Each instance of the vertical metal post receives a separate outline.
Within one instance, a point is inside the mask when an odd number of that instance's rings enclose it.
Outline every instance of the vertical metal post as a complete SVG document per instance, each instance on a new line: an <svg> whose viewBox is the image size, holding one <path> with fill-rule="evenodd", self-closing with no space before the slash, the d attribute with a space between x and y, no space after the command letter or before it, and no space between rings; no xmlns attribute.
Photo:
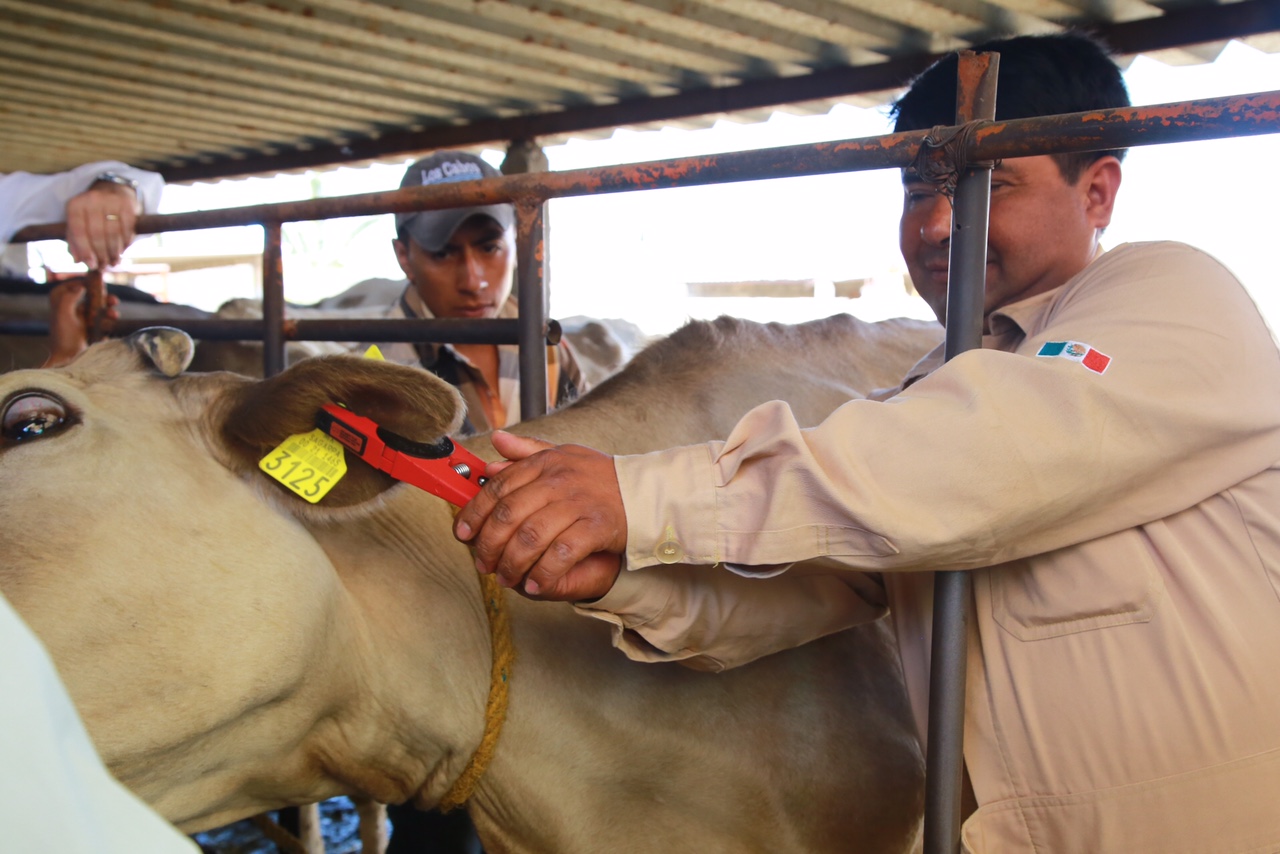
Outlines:
<svg viewBox="0 0 1280 854"><path fill-rule="evenodd" d="M521 420L525 420L547 413L548 399L546 350L548 321L545 274L545 228L544 203L539 199L520 199L516 205L516 284L519 306L518 328Z"/></svg>
<svg viewBox="0 0 1280 854"><path fill-rule="evenodd" d="M86 319L86 339L88 343L94 343L102 340L106 337L104 329L107 307L107 289L101 268L90 269L85 275L85 292L84 315Z"/></svg>
<svg viewBox="0 0 1280 854"><path fill-rule="evenodd" d="M954 854L959 851L963 765L963 743L967 640L967 610L972 588L971 576L965 571L936 572L934 591L924 833L924 854ZM965 351L981 347L990 192L991 164L966 167L959 176L953 201L944 357L948 360ZM999 55L963 51L958 62L956 124L994 117Z"/></svg>
<svg viewBox="0 0 1280 854"><path fill-rule="evenodd" d="M268 378L280 373L285 369L285 343L283 335L284 305L283 288L282 223L277 221L263 223L264 243L262 259L263 363L263 377ZM280 826L295 837L301 837L303 830L302 807L288 807L280 810L277 817Z"/></svg>
<svg viewBox="0 0 1280 854"><path fill-rule="evenodd" d="M284 313L282 244L282 226L280 222L263 223L264 234L263 265L262 277L263 287L262 303L264 328L263 341L263 376L269 377L279 373L285 368L285 343L283 333Z"/></svg>

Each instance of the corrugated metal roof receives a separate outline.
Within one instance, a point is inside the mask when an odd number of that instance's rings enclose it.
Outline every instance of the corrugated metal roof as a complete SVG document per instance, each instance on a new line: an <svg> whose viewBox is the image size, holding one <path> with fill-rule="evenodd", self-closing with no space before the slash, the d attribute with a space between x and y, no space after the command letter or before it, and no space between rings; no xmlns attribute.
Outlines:
<svg viewBox="0 0 1280 854"><path fill-rule="evenodd" d="M833 102L878 103L937 54L995 36L1088 27L1122 53L1152 52L1169 63L1211 60L1229 37L1238 36L1267 51L1280 50L1280 1L1256 0L1220 4L1201 0L689 0L8 0L0 0L0 76L0 171L58 171L92 159L116 159L157 169L173 181L283 170L524 138L548 142L619 126L708 122L719 115L758 119L782 104L797 110L826 110Z"/></svg>

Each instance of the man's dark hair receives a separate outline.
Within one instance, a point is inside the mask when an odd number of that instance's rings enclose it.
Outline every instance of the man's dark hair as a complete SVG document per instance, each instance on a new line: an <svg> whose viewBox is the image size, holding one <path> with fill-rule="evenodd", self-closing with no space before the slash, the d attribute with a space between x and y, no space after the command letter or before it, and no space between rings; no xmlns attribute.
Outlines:
<svg viewBox="0 0 1280 854"><path fill-rule="evenodd" d="M1130 106L1130 100L1119 69L1102 44L1083 34L1064 33L1040 36L1025 36L985 42L970 49L979 52L1000 53L995 117L998 121ZM908 90L892 107L896 133L955 124L958 53L952 53L932 65L915 79ZM1083 169L1104 156L1124 157L1125 149L1053 155L1065 180L1077 181Z"/></svg>

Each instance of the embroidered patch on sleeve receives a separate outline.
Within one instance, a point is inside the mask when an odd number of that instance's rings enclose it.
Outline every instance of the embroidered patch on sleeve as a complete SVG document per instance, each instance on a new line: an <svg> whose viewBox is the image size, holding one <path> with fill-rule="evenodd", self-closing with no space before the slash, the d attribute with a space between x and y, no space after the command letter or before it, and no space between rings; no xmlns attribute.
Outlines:
<svg viewBox="0 0 1280 854"><path fill-rule="evenodd" d="M1057 342L1047 342L1042 345L1036 355L1040 357L1062 357L1080 363L1086 368L1099 374L1105 373L1111 361L1110 357L1083 343L1072 341L1061 341Z"/></svg>

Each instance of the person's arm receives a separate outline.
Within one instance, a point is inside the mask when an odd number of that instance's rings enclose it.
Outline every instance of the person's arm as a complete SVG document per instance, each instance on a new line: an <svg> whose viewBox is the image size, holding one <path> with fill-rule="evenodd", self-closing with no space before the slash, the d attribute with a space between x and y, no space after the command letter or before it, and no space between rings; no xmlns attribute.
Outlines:
<svg viewBox="0 0 1280 854"><path fill-rule="evenodd" d="M1258 310L1239 282L1213 258L1189 247L1169 244L1113 249L1056 297L1046 328L1022 343L1017 353L986 350L964 353L888 402L852 401L815 429L800 429L784 404L767 404L747 414L725 442L614 461L626 513L628 569L661 565L663 544L675 543L686 563L726 563L766 572L778 565L825 555L864 572L979 568L1062 548L1171 515L1272 465L1280 456L1280 396L1261 390L1280 388L1280 354ZM1073 360L1036 356L1044 343L1082 341L1112 358L1103 374Z"/></svg>
<svg viewBox="0 0 1280 854"><path fill-rule="evenodd" d="M158 209L164 184L162 176L115 161L103 161L82 165L66 172L48 175L17 172L4 175L0 185L5 203L0 213L0 243L7 243L15 232L29 225L66 221L67 225L67 243L74 259L94 269L115 264L135 235L136 216L140 213L155 213Z"/></svg>
<svg viewBox="0 0 1280 854"><path fill-rule="evenodd" d="M785 404L769 403L748 413L726 441L618 459L571 446L540 449L525 462L503 467L459 515L455 533L473 543L481 566L541 597L589 598L609 591L591 583L576 588L576 562L593 551L624 552L628 571L671 564L730 564L745 573L771 574L795 562L824 557L852 570L893 571L983 567L1056 549L1162 518L1262 471L1280 458L1280 396L1259 391L1280 387L1280 355L1262 318L1241 285L1211 257L1185 246L1114 249L1056 300L1048 327L1022 344L1019 353L976 351L964 354L888 402L852 401L814 429L800 429ZM1112 357L1102 375L1068 359L1037 357L1043 343L1084 341ZM723 614L689 614L690 624Z"/></svg>
<svg viewBox="0 0 1280 854"><path fill-rule="evenodd" d="M613 644L633 660L648 662L678 662L692 669L721 672L777 651L802 645L820 637L884 617L886 613L884 588L876 578L860 573L836 571L819 560L767 579L749 578L715 567L672 565L621 574L603 597L573 605L579 613L611 623Z"/></svg>
<svg viewBox="0 0 1280 854"><path fill-rule="evenodd" d="M84 278L76 278L58 283L50 290L49 337L50 354L41 367L47 368L58 367L70 362L88 346L88 320L84 306L87 295L86 284ZM108 294L106 304L106 318L113 320L118 319L118 297Z"/></svg>
<svg viewBox="0 0 1280 854"><path fill-rule="evenodd" d="M884 588L878 579L863 573L842 572L834 561L812 560L801 566L773 567L768 579L724 571L720 568L673 563L681 554L663 554L664 565L633 573L620 573L619 543L599 543L601 549L578 561L544 590L530 577L519 591L535 598L573 601L579 613L611 623L613 644L634 660L649 662L678 662L692 669L718 671L739 666L754 660L881 617L886 613ZM566 458L593 472L574 487L580 508L597 511L625 526L622 504L613 477L613 458L578 446L553 446L541 441L498 431L491 435L496 449L511 461L543 452L543 459ZM511 465L507 462L491 463L486 470L493 476ZM512 585L499 568L498 583ZM584 483L593 489L582 493Z"/></svg>

